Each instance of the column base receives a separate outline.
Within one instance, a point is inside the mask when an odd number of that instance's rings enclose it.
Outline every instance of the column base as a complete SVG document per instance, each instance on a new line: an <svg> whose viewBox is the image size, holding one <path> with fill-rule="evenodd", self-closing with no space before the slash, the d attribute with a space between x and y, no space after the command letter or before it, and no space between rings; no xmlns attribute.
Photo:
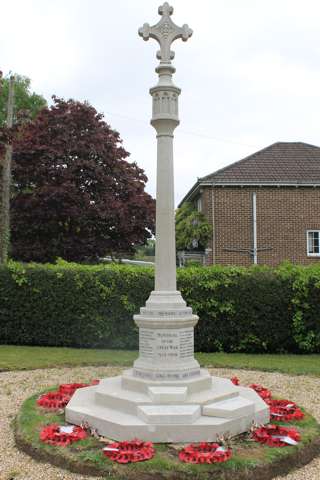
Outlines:
<svg viewBox="0 0 320 480"><path fill-rule="evenodd" d="M152 441L158 443L179 443L209 441L216 441L217 437L227 433L233 435L248 431L253 421L260 424L269 422L269 408L253 389L234 386L230 380L211 376L207 371L202 369L197 378L180 381L149 381L135 377L132 370L125 371L123 375L101 380L99 385L80 389L76 391L66 408L66 420L70 423L78 425L85 421L89 423L91 427L96 428L99 434L111 439L123 441L137 437L145 441Z"/></svg>

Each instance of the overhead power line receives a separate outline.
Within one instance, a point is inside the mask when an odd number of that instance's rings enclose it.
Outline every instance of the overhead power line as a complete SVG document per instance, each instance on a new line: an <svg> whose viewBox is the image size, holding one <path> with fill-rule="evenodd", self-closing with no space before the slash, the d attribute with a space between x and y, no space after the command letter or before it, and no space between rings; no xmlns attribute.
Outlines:
<svg viewBox="0 0 320 480"><path fill-rule="evenodd" d="M259 146L236 141L233 140L220 138L209 135L199 132L189 131L181 129L179 129L179 133L181 133L185 135L189 135L214 141L218 142L223 143L238 145L239 145L252 148L260 148ZM131 121L140 123L145 125L149 122L144 121L144 120L133 117L118 113L110 112L108 111L104 114L108 115L126 119Z"/></svg>

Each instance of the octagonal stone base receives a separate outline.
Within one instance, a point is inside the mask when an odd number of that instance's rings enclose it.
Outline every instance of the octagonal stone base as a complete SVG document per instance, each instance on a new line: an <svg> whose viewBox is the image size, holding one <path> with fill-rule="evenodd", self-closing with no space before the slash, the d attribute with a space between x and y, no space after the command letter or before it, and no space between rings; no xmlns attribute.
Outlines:
<svg viewBox="0 0 320 480"><path fill-rule="evenodd" d="M218 435L227 433L233 435L248 431L253 421L260 424L269 422L269 408L253 389L233 385L230 380L216 377L211 377L207 370L202 369L198 377L177 381L156 381L137 378L130 369L122 375L101 380L100 385L77 389L66 408L66 421L78 425L86 421L102 435L115 440L127 440L137 437L146 441L170 443L209 441L215 441Z"/></svg>

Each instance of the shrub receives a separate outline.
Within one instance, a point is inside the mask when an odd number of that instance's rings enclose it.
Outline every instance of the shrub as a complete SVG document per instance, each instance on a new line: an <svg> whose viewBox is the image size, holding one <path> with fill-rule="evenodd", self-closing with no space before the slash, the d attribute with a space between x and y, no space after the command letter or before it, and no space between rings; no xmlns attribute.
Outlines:
<svg viewBox="0 0 320 480"><path fill-rule="evenodd" d="M138 345L138 330L132 318L144 304L153 288L153 269L149 267L139 267L119 265L102 265L92 266L61 262L56 265L25 264L10 262L7 266L0 268L0 343L8 344L64 346L136 349ZM256 352L320 352L320 268L284 265L276 269L261 267L244 268L238 267L193 267L178 270L178 286L187 302L201 318L195 329L195 347L197 351Z"/></svg>
<svg viewBox="0 0 320 480"><path fill-rule="evenodd" d="M87 266L61 262L58 266L46 265L10 263L8 267L0 269L0 343L35 345L122 348L131 349L137 348L138 342L137 336L138 330L132 319L133 314L137 312L139 306L145 302L152 287L153 279L152 270L123 266Z"/></svg>
<svg viewBox="0 0 320 480"><path fill-rule="evenodd" d="M280 275L270 269L264 268L214 267L206 269L200 268L191 270L187 269L181 272L180 278L182 290L185 298L198 314L201 320L196 327L195 344L197 350L208 351L219 350L229 352L276 352L293 351L295 347L292 337L290 314L291 310L290 297L291 290L289 281L283 280Z"/></svg>

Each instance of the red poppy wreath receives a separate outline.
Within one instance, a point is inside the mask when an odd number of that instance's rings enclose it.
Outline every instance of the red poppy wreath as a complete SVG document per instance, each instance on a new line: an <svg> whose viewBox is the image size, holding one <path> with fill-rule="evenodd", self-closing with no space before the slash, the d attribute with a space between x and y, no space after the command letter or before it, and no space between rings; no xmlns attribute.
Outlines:
<svg viewBox="0 0 320 480"><path fill-rule="evenodd" d="M300 420L304 418L304 414L301 410L295 403L288 400L274 400L272 399L267 402L270 407L270 418L275 421L279 421L288 422L295 420Z"/></svg>
<svg viewBox="0 0 320 480"><path fill-rule="evenodd" d="M232 453L231 449L223 447L216 443L201 442L200 444L191 444L182 449L179 454L179 459L184 462L187 463L199 464L204 463L210 464L224 462L230 459Z"/></svg>
<svg viewBox="0 0 320 480"><path fill-rule="evenodd" d="M56 424L51 424L43 428L40 433L40 440L45 443L52 445L61 446L65 447L65 446L83 439L87 437L87 432L81 427L72 425L60 426Z"/></svg>
<svg viewBox="0 0 320 480"><path fill-rule="evenodd" d="M122 464L139 462L144 461L151 459L154 455L155 451L152 442L144 442L138 439L133 439L135 440L129 441L116 442L109 444L103 450L104 455L113 461L117 462Z"/></svg>
<svg viewBox="0 0 320 480"><path fill-rule="evenodd" d="M300 440L300 435L297 430L293 428L289 428L276 425L269 425L258 428L254 431L252 435L253 439L260 443L267 445L271 447L283 447L291 445L296 445Z"/></svg>

